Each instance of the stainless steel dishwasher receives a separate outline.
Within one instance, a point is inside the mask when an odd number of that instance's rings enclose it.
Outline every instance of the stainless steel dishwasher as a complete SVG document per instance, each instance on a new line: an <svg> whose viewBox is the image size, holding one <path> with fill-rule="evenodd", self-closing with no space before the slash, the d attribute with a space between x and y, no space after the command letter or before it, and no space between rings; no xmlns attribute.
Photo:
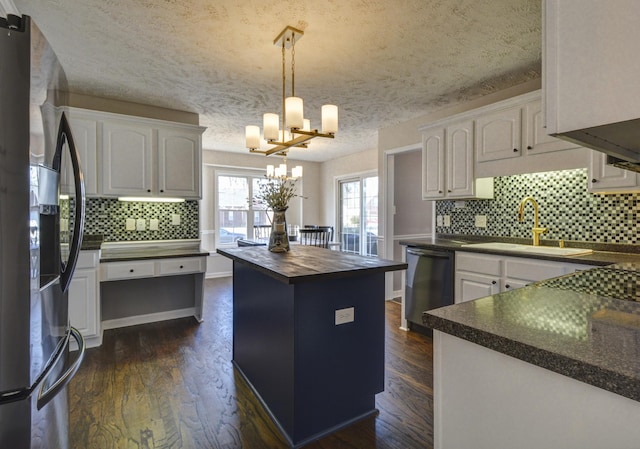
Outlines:
<svg viewBox="0 0 640 449"><path fill-rule="evenodd" d="M413 330L425 330L422 321L422 313L425 311L453 304L454 272L454 251L431 250L414 247L406 247L406 259L408 266L406 277L405 296L406 300L405 307L405 317L409 324L409 328Z"/></svg>

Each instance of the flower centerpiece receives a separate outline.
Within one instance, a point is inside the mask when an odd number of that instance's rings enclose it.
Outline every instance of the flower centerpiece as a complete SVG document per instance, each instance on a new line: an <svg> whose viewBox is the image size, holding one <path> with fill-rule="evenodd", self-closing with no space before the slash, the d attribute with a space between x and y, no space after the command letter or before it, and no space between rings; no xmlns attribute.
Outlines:
<svg viewBox="0 0 640 449"><path fill-rule="evenodd" d="M254 203L264 205L273 211L272 226L269 240L268 249L273 252L285 252L289 251L289 244L285 213L288 207L289 202L293 197L298 196L296 186L297 178L288 178L284 176L266 177L258 182L258 192L254 198Z"/></svg>

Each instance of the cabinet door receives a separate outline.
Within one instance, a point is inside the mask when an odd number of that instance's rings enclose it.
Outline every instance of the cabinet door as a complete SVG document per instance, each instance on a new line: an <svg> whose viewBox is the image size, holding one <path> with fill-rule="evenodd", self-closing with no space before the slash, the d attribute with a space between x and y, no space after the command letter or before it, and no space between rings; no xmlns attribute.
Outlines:
<svg viewBox="0 0 640 449"><path fill-rule="evenodd" d="M634 172L622 169L606 164L606 154L595 151L591 151L589 173L588 190L595 193L600 192L630 191L637 189L639 185L638 180L638 175Z"/></svg>
<svg viewBox="0 0 640 449"><path fill-rule="evenodd" d="M473 144L473 120L463 122L446 127L446 183L447 189L446 196L451 198L462 197L472 197L474 194L474 167Z"/></svg>
<svg viewBox="0 0 640 449"><path fill-rule="evenodd" d="M516 107L480 116L475 122L476 127L475 134L475 144L477 151L477 159L479 162L511 158L521 156L521 107Z"/></svg>
<svg viewBox="0 0 640 449"><path fill-rule="evenodd" d="M568 141L557 139L548 135L544 126L541 100L536 100L525 105L524 112L523 123L524 147L528 154L537 154L570 149L580 147L578 145Z"/></svg>
<svg viewBox="0 0 640 449"><path fill-rule="evenodd" d="M499 277L461 271L457 271L455 278L455 303L459 303L497 294L500 290L500 281Z"/></svg>
<svg viewBox="0 0 640 449"><path fill-rule="evenodd" d="M187 198L201 198L201 137L199 132L191 132L180 129L169 129L159 128L158 133L158 195L163 196L168 196Z"/></svg>
<svg viewBox="0 0 640 449"><path fill-rule="evenodd" d="M152 129L146 126L114 121L103 121L102 153L102 191L104 195L125 195L148 196L152 194L153 177L152 172Z"/></svg>
<svg viewBox="0 0 640 449"><path fill-rule="evenodd" d="M96 140L97 132L97 124L96 120L75 117L73 113L68 113L68 119L72 133L74 142L80 158L80 163L84 178L85 191L86 195L98 195L97 170L97 144ZM74 188L73 179L73 170L66 150L63 154L63 170L61 174L61 190L66 193L73 192Z"/></svg>
<svg viewBox="0 0 640 449"><path fill-rule="evenodd" d="M71 325L77 328L84 337L96 337L98 333L97 286L97 271L94 269L77 269L72 279L69 290L69 317Z"/></svg>
<svg viewBox="0 0 640 449"><path fill-rule="evenodd" d="M426 199L441 198L445 196L445 163L444 128L439 128L431 131L423 133L422 140L423 145L422 156L422 198Z"/></svg>

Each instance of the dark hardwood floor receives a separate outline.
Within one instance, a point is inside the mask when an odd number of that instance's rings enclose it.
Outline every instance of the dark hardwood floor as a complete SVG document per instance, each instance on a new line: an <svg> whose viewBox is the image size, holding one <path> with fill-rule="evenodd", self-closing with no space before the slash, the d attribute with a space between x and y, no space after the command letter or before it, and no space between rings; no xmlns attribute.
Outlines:
<svg viewBox="0 0 640 449"><path fill-rule="evenodd" d="M108 449L208 448L217 449L283 449L288 447L277 429L240 376L235 372L231 362L232 346L232 278L206 280L204 322L199 324L192 318L183 319L106 331L102 347L88 350L83 365L69 387L70 409L70 440L72 449ZM370 448L398 449L431 448L433 444L432 339L416 333L399 331L400 305L389 301L386 306L386 354L385 391L376 396L376 405L380 412L378 416L364 420L307 446L311 449Z"/></svg>

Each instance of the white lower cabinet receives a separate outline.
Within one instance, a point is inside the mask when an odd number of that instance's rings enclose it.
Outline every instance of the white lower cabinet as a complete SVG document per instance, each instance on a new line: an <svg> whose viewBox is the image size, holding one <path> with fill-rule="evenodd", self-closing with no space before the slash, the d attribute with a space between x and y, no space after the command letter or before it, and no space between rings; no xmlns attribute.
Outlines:
<svg viewBox="0 0 640 449"><path fill-rule="evenodd" d="M81 251L79 257L73 277L68 291L69 299L69 317L71 325L79 330L85 340L86 347L93 347L101 345L102 335L100 319L99 267L100 250L92 250L90 251Z"/></svg>
<svg viewBox="0 0 640 449"><path fill-rule="evenodd" d="M594 267L590 265L560 262L526 258L478 253L456 252L456 265L454 299L455 303L464 302L523 287L531 283L564 275L577 271L588 269Z"/></svg>

